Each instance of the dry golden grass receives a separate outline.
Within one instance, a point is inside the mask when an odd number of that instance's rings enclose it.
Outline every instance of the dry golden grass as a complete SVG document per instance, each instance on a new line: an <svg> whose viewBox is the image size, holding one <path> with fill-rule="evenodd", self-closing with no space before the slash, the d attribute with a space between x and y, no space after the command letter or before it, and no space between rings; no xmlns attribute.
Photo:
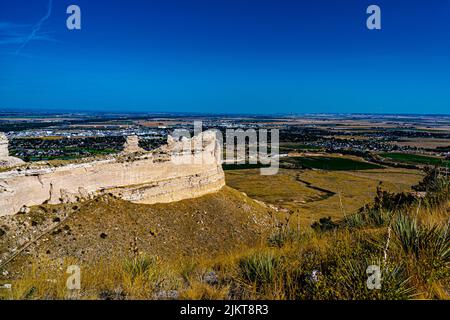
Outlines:
<svg viewBox="0 0 450 320"><path fill-rule="evenodd" d="M411 147L424 148L433 149L439 147L449 147L450 145L450 139L446 139L426 138L409 138L401 141L398 141L392 142L392 144L402 146L407 146Z"/></svg>
<svg viewBox="0 0 450 320"><path fill-rule="evenodd" d="M332 171L281 169L277 175L271 176L261 176L258 169L249 170L234 170L226 171L226 180L228 185L247 194L248 196L280 207L289 209L293 212L292 221L299 219L301 225L308 225L322 217L330 216L334 219L342 218L346 214L352 213L374 198L376 192L376 188L381 181L384 189L393 192L411 191L410 187L422 179L422 174L416 170L400 169L384 169L353 171ZM326 192L311 188L316 187L329 191L329 197ZM303 182L310 183L310 188Z"/></svg>
<svg viewBox="0 0 450 320"><path fill-rule="evenodd" d="M139 250L163 260L177 260L181 257L187 259L204 255L210 256L255 244L261 241L270 228L270 209L245 196L242 193L225 186L221 191L194 199L189 199L173 203L148 205L135 204L108 196L101 197L76 205L77 209L60 225L27 248L28 254L24 251L7 267L13 271L33 258L44 259L62 259L66 257L75 257L83 261L95 262L114 256L126 256L130 251L131 246L135 243ZM51 221L53 217L52 212L54 206L47 205L32 209L42 211L42 208L48 208L38 216ZM35 216L34 211L27 216L17 216L18 222ZM6 236L0 241L0 250L8 243ZM44 223L34 217L34 223Z"/></svg>
<svg viewBox="0 0 450 320"><path fill-rule="evenodd" d="M250 169L246 170L234 170L226 171L226 181L228 185L240 191L244 192L248 196L255 199L276 205L282 205L288 208L295 208L297 203L306 202L309 198L317 196L318 192L307 187L303 184L296 181L295 176L287 170L281 170L278 175L264 176L260 175L259 169Z"/></svg>
<svg viewBox="0 0 450 320"><path fill-rule="evenodd" d="M382 249L387 237L387 230L383 228L360 229L341 229L334 232L315 232L310 229L303 229L298 233L298 237L287 240L279 246L271 246L267 243L258 244L254 247L221 254L213 258L201 257L168 262L159 260L145 254L132 255L127 257L117 256L91 264L68 258L60 261L45 260L33 263L18 279L11 282L13 288L8 296L4 291L0 298L11 299L163 299L169 298L202 300L209 299L217 300L226 299L271 299L275 300L296 299L403 299L408 298L431 299L449 299L449 275L441 268L437 277L427 270L423 271L413 256L404 253L394 237L388 251L388 265L403 266L406 274L394 273L392 283L382 282L386 288L381 291L367 290L365 269L370 261L381 261L383 254ZM68 276L65 272L66 267L77 263L81 269L81 290L75 292L66 290L65 284ZM216 279L212 282L205 279L205 275L212 272ZM358 276L348 271L361 272ZM364 269L358 270L360 264Z"/></svg>
<svg viewBox="0 0 450 320"><path fill-rule="evenodd" d="M160 259L152 247L143 247L127 253L121 252L97 259L81 259L68 254L58 258L30 258L10 280L13 289L8 293L3 290L1 298L26 299L172 299L405 299L412 298L435 299L450 299L450 272L448 266L448 254L442 254L443 244L434 237L419 239L424 234L412 233L414 247L417 240L429 239L436 248L426 243L417 247L418 253L410 250L395 231L389 236L389 227L393 223L352 226L342 224L329 231L316 231L307 226L298 225L295 219L282 220L273 214L270 221L270 233L263 235L248 245L241 244L217 252L213 257L205 254L182 255L176 252L173 259ZM340 188L343 194L351 194L360 201L366 199L355 191L370 186L373 180L375 188L381 178L393 191L407 189L416 182L416 173L410 171L392 170L388 171L381 170L358 172L326 172L283 170L278 177L272 177L271 182L299 183L294 179L299 175L305 180L323 188ZM443 235L441 231L448 227L449 203L430 210L415 202L402 212L411 220L416 218L421 226L435 235ZM376 263L384 269L382 290L368 290L366 284L366 266ZM77 292L68 292L65 286L67 265L78 264L81 269L81 290ZM252 205L249 209L265 210L237 191L227 188L224 193L239 206ZM238 212L230 209L230 202L224 202L225 207L218 209L217 195L210 195L209 205L227 220ZM183 211L192 209L193 203L187 201L170 206L162 205L155 207L173 214L173 208ZM142 220L136 220L141 213L134 207L121 207L127 210L123 221L131 219L133 224L142 225ZM188 228L185 234L193 237L204 226L196 224ZM108 208L115 215L120 214L111 210L119 204L109 199ZM279 192L280 197L290 203L292 196ZM215 239L214 230L205 230L211 239ZM307 203L311 205L330 200L330 198ZM235 182L242 178L238 172L234 172ZM203 246L200 242L190 243L186 246ZM351 179L346 187L342 183L343 178ZM84 214L102 204L93 204ZM337 201L342 202L342 207L351 204L342 199ZM402 184L393 183L396 179L403 177ZM434 225L439 225L439 233L432 230ZM247 183L246 187L250 188L256 184ZM118 226L122 220L112 223ZM206 279L208 273L213 280ZM92 219L99 215L92 213ZM428 253L439 252L436 256Z"/></svg>

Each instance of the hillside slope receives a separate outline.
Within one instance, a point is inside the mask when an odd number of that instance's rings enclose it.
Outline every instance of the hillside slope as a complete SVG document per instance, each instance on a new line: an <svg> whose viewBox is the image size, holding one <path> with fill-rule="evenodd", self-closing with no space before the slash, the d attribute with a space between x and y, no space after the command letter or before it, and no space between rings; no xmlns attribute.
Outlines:
<svg viewBox="0 0 450 320"><path fill-rule="evenodd" d="M166 260L180 259L184 257L213 256L219 253L225 253L233 249L254 245L264 237L270 226L270 218L269 209L231 188L225 186L221 191L198 198L166 204L157 204L151 205L135 204L109 196L105 196L69 207L55 206L38 206L31 213L2 218L0 225L6 232L0 239L0 252L19 252L26 242L22 239L38 239L26 248L3 268L16 271L28 261L38 261L73 258L86 263L91 263L114 256L125 256L134 250ZM47 226L47 232L43 236L38 237L44 228L39 226ZM13 236L19 234L21 229L21 237ZM5 253L3 262L7 261ZM72 212L65 218L68 211Z"/></svg>

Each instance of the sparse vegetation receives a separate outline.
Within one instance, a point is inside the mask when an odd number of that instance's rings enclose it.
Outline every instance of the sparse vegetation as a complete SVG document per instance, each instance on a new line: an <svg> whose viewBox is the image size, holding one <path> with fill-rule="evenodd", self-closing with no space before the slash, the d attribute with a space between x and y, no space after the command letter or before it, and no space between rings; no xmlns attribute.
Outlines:
<svg viewBox="0 0 450 320"><path fill-rule="evenodd" d="M382 190L393 194L402 193L406 194L411 191L411 186L416 184L424 177L419 171L403 169L387 169L352 171L324 171L289 169L281 169L277 175L263 177L257 169L249 169L245 170L234 170L226 171L226 184L244 193L250 197L278 207L281 211L285 210L294 213L290 221L296 225L298 219L301 226L308 227L315 221L322 217L331 217L333 221L341 219L346 215L350 215L373 200L377 193L377 187L382 180Z"/></svg>
<svg viewBox="0 0 450 320"><path fill-rule="evenodd" d="M337 218L321 217L311 226L301 226L293 219L282 219L273 214L273 230L267 234L261 234L263 241L257 242L251 247L230 250L209 258L204 255L185 257L179 255L173 260L160 260L152 255L150 250L132 246L132 256L117 255L94 263L75 262L81 264L83 272L82 289L76 296L81 299L324 299L408 299L412 298L449 299L450 279L450 242L448 212L449 197L448 188L448 177L434 171L428 171L422 182L416 185L415 190L427 190L427 194L417 198L406 192L397 193L384 191L379 185L372 201L355 212ZM3 292L3 298L31 299L54 298L66 298L64 269L75 261L68 258L63 262L51 261L34 261L31 268L19 278L11 281L13 286L9 297ZM367 285L368 276L367 268L372 265L379 266L381 273L381 289L370 289ZM429 192L437 202L432 206L423 205Z"/></svg>
<svg viewBox="0 0 450 320"><path fill-rule="evenodd" d="M138 255L131 258L126 259L124 263L124 271L130 274L133 279L139 276L145 275L149 273L153 267L157 265L157 257L151 257L144 255Z"/></svg>

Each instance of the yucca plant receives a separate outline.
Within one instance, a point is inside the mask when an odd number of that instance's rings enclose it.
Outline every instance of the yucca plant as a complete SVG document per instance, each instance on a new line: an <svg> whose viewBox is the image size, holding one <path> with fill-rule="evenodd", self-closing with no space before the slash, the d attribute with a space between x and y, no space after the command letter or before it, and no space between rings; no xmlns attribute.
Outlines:
<svg viewBox="0 0 450 320"><path fill-rule="evenodd" d="M346 216L342 222L343 225L351 228L370 227L379 227L386 226L390 223L391 219L394 214L392 211L381 209L370 208L362 211L357 212L353 214Z"/></svg>
<svg viewBox="0 0 450 320"><path fill-rule="evenodd" d="M367 223L372 226L379 227L388 225L390 221L393 214L392 211L385 210L381 209L379 210L371 209L367 214Z"/></svg>
<svg viewBox="0 0 450 320"><path fill-rule="evenodd" d="M345 216L341 223L344 227L351 228L360 228L366 225L366 221L364 217L364 213L362 212L357 212L352 214Z"/></svg>
<svg viewBox="0 0 450 320"><path fill-rule="evenodd" d="M419 243L421 235L421 230L418 225L417 219L408 217L407 215L401 214L394 221L392 228L397 239L404 252L408 254L411 253L418 257L420 248L419 247Z"/></svg>
<svg viewBox="0 0 450 320"><path fill-rule="evenodd" d="M340 259L339 263L333 268L330 274L326 276L329 287L333 288L331 292L334 294L329 298L346 299L407 299L412 297L415 290L414 286L410 282L403 264L393 264L381 262L381 260L375 257L361 256ZM379 289L369 288L367 283L369 276L367 272L369 265L379 266L381 272L380 285ZM330 286L334 283L334 287Z"/></svg>
<svg viewBox="0 0 450 320"><path fill-rule="evenodd" d="M419 242L419 256L418 263L421 270L422 277L428 280L448 277L450 272L449 268L450 262L450 237L448 233L448 225L444 228L438 226L434 226L430 228L423 228Z"/></svg>
<svg viewBox="0 0 450 320"><path fill-rule="evenodd" d="M281 248L282 247L287 243L291 243L297 241L301 239L301 233L296 229L291 229L293 228L282 226L284 227L278 228L273 232L270 234L267 240L268 246L273 247L277 247Z"/></svg>
<svg viewBox="0 0 450 320"><path fill-rule="evenodd" d="M276 274L276 270L279 265L279 259L270 252L262 252L260 253L256 253L249 256L243 257L239 262L239 267L241 275L244 281L254 283L258 286L265 284L273 283Z"/></svg>
<svg viewBox="0 0 450 320"><path fill-rule="evenodd" d="M139 276L147 274L152 268L156 267L157 261L156 257L143 255L138 255L131 258L126 259L124 262L124 269L133 279Z"/></svg>
<svg viewBox="0 0 450 320"><path fill-rule="evenodd" d="M417 219L409 217L405 215L400 215L393 223L393 230L398 242L405 253L413 256L419 264L426 264L433 269L445 267L450 263L450 237L448 231L448 222L445 227L434 225L436 226L429 227L418 224Z"/></svg>

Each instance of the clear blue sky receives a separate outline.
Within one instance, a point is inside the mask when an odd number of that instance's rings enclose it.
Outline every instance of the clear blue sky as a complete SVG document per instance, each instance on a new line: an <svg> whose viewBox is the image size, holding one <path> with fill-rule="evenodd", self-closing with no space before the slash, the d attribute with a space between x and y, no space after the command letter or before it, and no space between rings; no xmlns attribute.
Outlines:
<svg viewBox="0 0 450 320"><path fill-rule="evenodd" d="M104 111L127 112L178 111L234 113L303 113L319 112L402 113L450 113L450 0L405 1L321 0L271 0L146 0L53 0L51 12L46 11L50 0L3 0L0 4L0 110L13 109ZM70 32L66 27L66 7L71 4L80 5L82 13L82 30ZM382 31L371 31L366 28L366 7L371 4L380 5L382 12ZM40 28L35 27L41 18L43 22Z"/></svg>

